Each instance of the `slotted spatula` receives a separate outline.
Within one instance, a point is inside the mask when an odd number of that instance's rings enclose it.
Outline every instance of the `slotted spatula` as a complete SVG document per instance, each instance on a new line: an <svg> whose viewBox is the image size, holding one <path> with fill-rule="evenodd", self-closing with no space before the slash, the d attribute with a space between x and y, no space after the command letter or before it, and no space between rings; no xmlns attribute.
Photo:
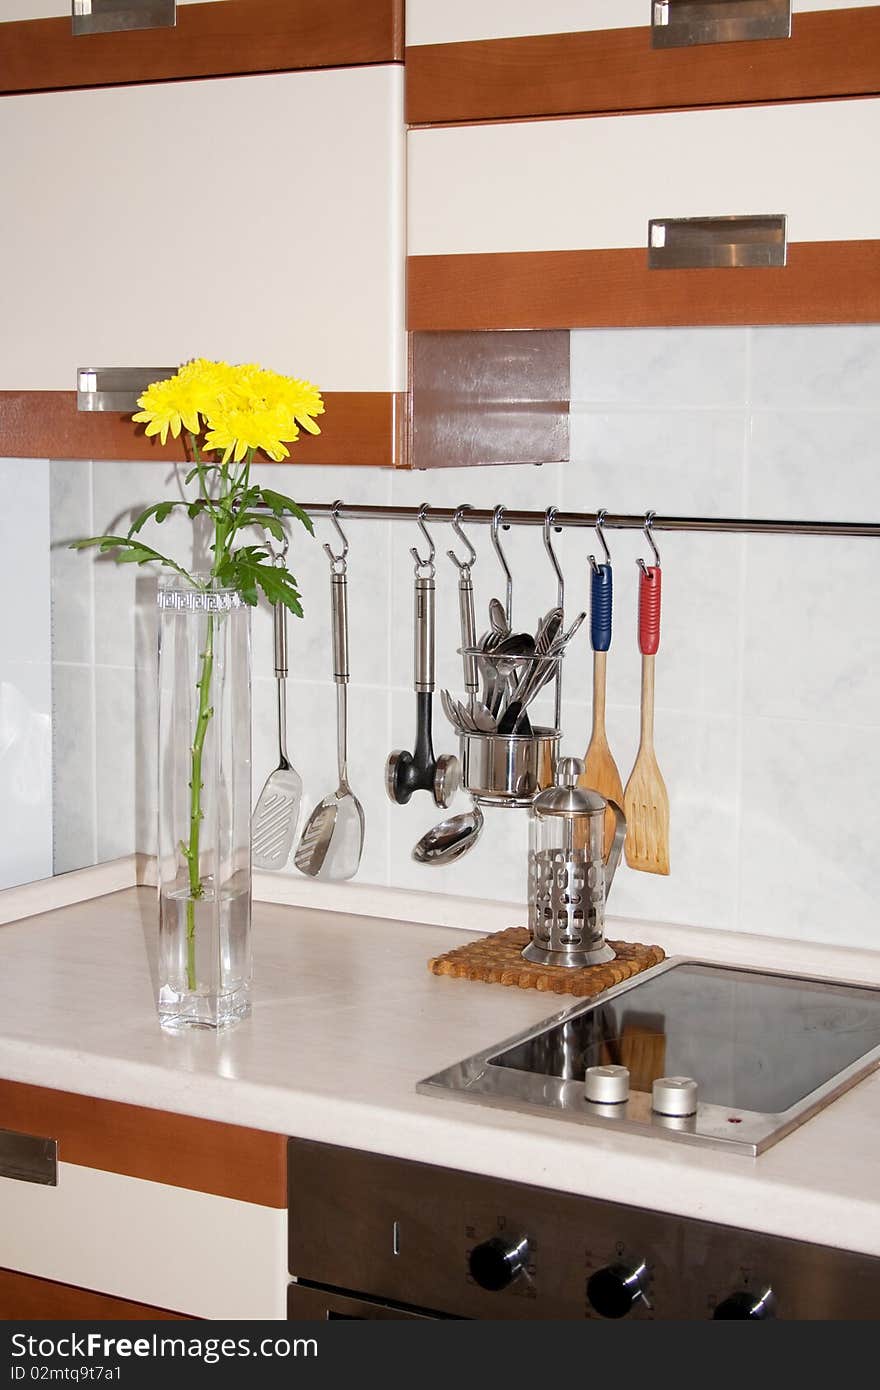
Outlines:
<svg viewBox="0 0 880 1390"><path fill-rule="evenodd" d="M269 776L263 788L252 817L252 861L255 867L270 870L283 870L288 860L300 818L303 787L301 777L288 760L286 744L286 678L288 673L286 611L281 601L274 604L274 657L277 688L279 765Z"/></svg>
<svg viewBox="0 0 880 1390"><path fill-rule="evenodd" d="M637 757L624 794L624 807L627 825L625 845L626 861L630 867L646 872L669 875L669 804L667 790L656 759L653 742L654 702L654 659L659 646L661 583L660 565L643 566L639 585L639 645L642 656L641 703L641 737Z"/></svg>
<svg viewBox="0 0 880 1390"><path fill-rule="evenodd" d="M605 727L607 654L611 646L613 581L610 562L596 565L592 556L593 568L591 579L591 643L593 651L593 696L591 737L584 757L584 771L578 780L581 786L597 791L604 797L622 807L624 800L622 780L609 746ZM608 807L605 818L605 854L610 850L616 827L616 819L613 809Z"/></svg>

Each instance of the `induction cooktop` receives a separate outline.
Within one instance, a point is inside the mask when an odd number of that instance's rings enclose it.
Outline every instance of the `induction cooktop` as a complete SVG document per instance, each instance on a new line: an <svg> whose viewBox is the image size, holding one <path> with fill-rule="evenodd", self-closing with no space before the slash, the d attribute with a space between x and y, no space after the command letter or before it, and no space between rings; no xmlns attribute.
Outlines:
<svg viewBox="0 0 880 1390"><path fill-rule="evenodd" d="M880 1065L880 988L748 969L674 956L641 975L418 1082L417 1091L597 1126L758 1155ZM698 1083L696 1113L678 1117L657 1113L653 1108L652 1082L662 1077L687 1077ZM628 1068L630 1097L620 1104L598 1103L585 1099L585 1071L593 1066Z"/></svg>

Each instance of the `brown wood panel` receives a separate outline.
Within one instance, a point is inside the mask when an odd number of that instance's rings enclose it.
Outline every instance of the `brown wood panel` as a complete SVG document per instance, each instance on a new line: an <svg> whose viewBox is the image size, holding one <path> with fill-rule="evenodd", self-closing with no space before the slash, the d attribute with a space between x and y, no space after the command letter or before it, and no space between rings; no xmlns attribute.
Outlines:
<svg viewBox="0 0 880 1390"><path fill-rule="evenodd" d="M207 4L178 5L176 27L72 37L70 17L0 23L0 93L18 92L400 61L403 56L403 0L217 0Z"/></svg>
<svg viewBox="0 0 880 1390"><path fill-rule="evenodd" d="M413 330L565 328L696 325L795 324L880 322L880 241L795 243L789 247L787 267L767 269L648 270L645 248L410 257L408 264L408 327Z"/></svg>
<svg viewBox="0 0 880 1390"><path fill-rule="evenodd" d="M224 1123L0 1079L0 1128L57 1139L59 1161L278 1208L287 1206L286 1137Z"/></svg>
<svg viewBox="0 0 880 1390"><path fill-rule="evenodd" d="M0 457L113 460L141 460L161 462L182 462L186 457L183 438L169 440L164 447L132 422L130 416L101 412L78 412L75 391L0 391ZM313 437L304 431L290 449L290 463L388 467L402 463L401 425L406 399L402 394L387 392L324 392L325 414L320 418L321 434Z"/></svg>
<svg viewBox="0 0 880 1390"><path fill-rule="evenodd" d="M409 124L447 123L488 119L672 108L871 94L880 92L880 7L795 14L790 39L702 45L695 48L652 50L650 27L545 35L409 47L406 51L406 105Z"/></svg>
<svg viewBox="0 0 880 1390"><path fill-rule="evenodd" d="M51 1320L76 1320L89 1321L112 1320L190 1320L187 1315L99 1293L94 1291L0 1268L0 1319L28 1321Z"/></svg>

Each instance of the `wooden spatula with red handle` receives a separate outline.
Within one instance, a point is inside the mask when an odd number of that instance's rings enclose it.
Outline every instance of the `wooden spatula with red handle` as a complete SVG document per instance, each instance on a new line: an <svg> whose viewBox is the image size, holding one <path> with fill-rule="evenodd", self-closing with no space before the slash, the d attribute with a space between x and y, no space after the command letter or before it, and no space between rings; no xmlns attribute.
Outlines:
<svg viewBox="0 0 880 1390"><path fill-rule="evenodd" d="M639 588L639 645L642 656L641 697L641 738L636 760L624 792L624 808L627 825L624 850L627 864L634 869L664 875L669 875L669 804L667 790L656 759L653 737L654 711L654 661L659 645L661 593L661 570L659 564L647 567L642 563Z"/></svg>

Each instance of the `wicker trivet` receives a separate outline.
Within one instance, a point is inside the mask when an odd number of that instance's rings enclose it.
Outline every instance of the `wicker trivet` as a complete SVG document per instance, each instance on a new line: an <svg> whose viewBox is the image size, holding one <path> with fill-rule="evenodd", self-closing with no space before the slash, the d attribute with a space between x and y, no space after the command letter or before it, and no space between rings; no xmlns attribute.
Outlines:
<svg viewBox="0 0 880 1390"><path fill-rule="evenodd" d="M528 929L512 927L465 944L429 961L429 969L435 974L550 992L585 997L593 996L661 962L666 955L660 946L614 941L606 943L616 952L616 959L605 964L580 968L534 965L523 959L521 953L529 938Z"/></svg>

